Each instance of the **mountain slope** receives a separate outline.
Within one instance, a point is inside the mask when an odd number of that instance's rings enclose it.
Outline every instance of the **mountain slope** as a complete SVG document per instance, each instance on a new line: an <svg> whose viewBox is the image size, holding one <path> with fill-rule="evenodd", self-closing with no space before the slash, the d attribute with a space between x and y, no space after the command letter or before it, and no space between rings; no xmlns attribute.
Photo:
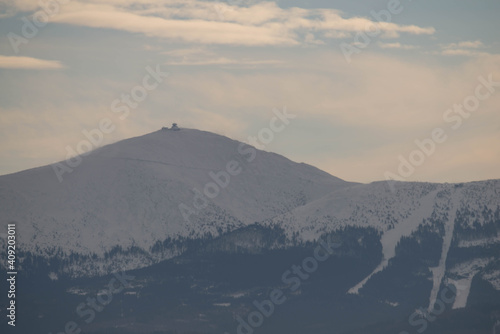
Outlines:
<svg viewBox="0 0 500 334"><path fill-rule="evenodd" d="M305 205L278 216L266 222L270 226L281 226L288 237L299 235L302 241L313 241L328 233L348 227L374 228L380 232L383 258L379 265L367 276L349 289L349 293L357 294L373 276L387 268L396 256L401 245L407 240L414 239L423 244L434 238L440 239L439 252L423 249L428 257L436 259L428 268L432 273L433 288L429 300L429 308L435 304L440 287L447 282L454 283L461 295L456 307L465 307L472 280L477 273L497 290L500 290L500 273L497 268L500 245L500 179L461 184L438 184L405 182L397 183L395 192L391 192L389 185L385 182L377 182L365 185L358 185L337 190Z"/></svg>

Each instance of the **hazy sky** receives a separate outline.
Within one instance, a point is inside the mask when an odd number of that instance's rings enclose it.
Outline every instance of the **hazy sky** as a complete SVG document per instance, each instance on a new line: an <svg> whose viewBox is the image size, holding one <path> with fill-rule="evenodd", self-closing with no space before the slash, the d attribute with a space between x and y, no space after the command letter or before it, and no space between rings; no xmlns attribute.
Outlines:
<svg viewBox="0 0 500 334"><path fill-rule="evenodd" d="M455 182L500 178L500 85L484 87L483 81L500 81L500 0L451 0L351 1L263 1L241 0L222 1L156 0L45 0L47 6L41 10L38 1L0 1L0 175L52 163L66 158L68 147L75 148L85 137L82 131L96 129L103 118L110 118L117 128L104 136L104 144L154 131L175 121L181 126L211 131L244 141L269 125L275 107L298 116L265 148L297 161L309 163L343 179L364 182L382 180L387 171L397 175L401 157L419 163L403 180ZM435 152L420 158L415 141L430 138L437 127L446 140L435 144ZM117 109L126 105L119 99L130 92L148 92L142 101L131 101L130 113L123 119ZM143 89L145 75L158 67L169 74L155 89L153 77L147 80L148 90ZM468 109L452 109L465 103Z"/></svg>

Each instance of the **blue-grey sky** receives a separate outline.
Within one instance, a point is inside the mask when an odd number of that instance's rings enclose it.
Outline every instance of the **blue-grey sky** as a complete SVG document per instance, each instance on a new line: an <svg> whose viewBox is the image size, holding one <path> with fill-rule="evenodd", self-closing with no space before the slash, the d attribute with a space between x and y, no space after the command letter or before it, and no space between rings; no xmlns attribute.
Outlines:
<svg viewBox="0 0 500 334"><path fill-rule="evenodd" d="M86 138L82 131L98 130L101 119L109 118L116 129L105 134L100 145L154 131L175 121L181 126L211 131L244 141L269 125L274 109L286 109L297 117L264 148L297 161L309 163L343 179L365 182L385 179L388 174L407 180L453 182L500 178L500 84L484 86L483 81L500 82L500 0L467 0L277 1L231 0L227 1L169 0L48 0L42 1L0 0L0 175L61 161ZM143 78L157 68L168 73L122 120L117 108L126 104L120 98L144 85ZM415 141L429 142L435 129L442 129L446 140L434 143L435 148L425 154ZM411 163L411 173L399 173L402 158ZM465 103L471 111L453 108Z"/></svg>

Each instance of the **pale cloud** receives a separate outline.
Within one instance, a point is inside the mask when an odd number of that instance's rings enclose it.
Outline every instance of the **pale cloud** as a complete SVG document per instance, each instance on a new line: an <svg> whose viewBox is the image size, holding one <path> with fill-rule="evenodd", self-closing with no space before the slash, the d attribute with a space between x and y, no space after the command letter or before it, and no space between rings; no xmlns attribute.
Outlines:
<svg viewBox="0 0 500 334"><path fill-rule="evenodd" d="M475 56L488 55L488 53L484 52L479 52L475 50L465 49L447 49L441 51L441 54L447 56L468 56L472 57Z"/></svg>
<svg viewBox="0 0 500 334"><path fill-rule="evenodd" d="M414 25L402 25L386 22L375 22L369 18L359 17L345 18L340 11L332 9L281 8L274 2L261 2L247 6L241 6L205 1L154 1L150 0L130 1L75 1L60 7L62 11L51 20L55 22L89 27L114 29L143 34L150 37L158 37L180 42L206 44L258 46L277 45L323 44L322 38L344 38L355 32L379 29L385 38L397 38L402 33L418 35L433 35L436 29L430 27L421 27Z"/></svg>
<svg viewBox="0 0 500 334"><path fill-rule="evenodd" d="M189 49L179 49L163 52L161 54L167 55L169 59L165 64L171 66L197 66L220 65L235 65L248 66L271 65L276 65L284 63L280 60L272 60L264 59L264 60L244 58L232 58L218 55L216 52L202 48L193 48Z"/></svg>
<svg viewBox="0 0 500 334"><path fill-rule="evenodd" d="M377 31L378 29L388 37L398 37L400 33L407 33L417 35L431 35L435 33L435 29L431 27L422 28L415 25L400 25L389 22L379 22L373 21L367 18L359 17L350 18L346 19L342 17L340 12L335 10L326 10L318 10L324 20L310 20L304 22L302 26L312 26L319 30L345 31L349 32L368 31Z"/></svg>
<svg viewBox="0 0 500 334"><path fill-rule="evenodd" d="M379 43L379 46L384 49L396 49L411 50L416 49L419 47L415 45L412 45L402 44L398 42L396 43Z"/></svg>
<svg viewBox="0 0 500 334"><path fill-rule="evenodd" d="M162 52L162 54L173 57L185 57L193 55L213 55L213 52L204 48L197 47L195 48L186 48L178 49L167 51Z"/></svg>
<svg viewBox="0 0 500 334"><path fill-rule="evenodd" d="M66 67L62 63L58 61L37 59L37 58L17 56L4 56L0 55L0 68L9 69L16 69L47 70L62 69Z"/></svg>
<svg viewBox="0 0 500 334"><path fill-rule="evenodd" d="M38 1L32 0L0 0L0 17L10 17L15 15L20 12L32 12L38 9L39 5Z"/></svg>
<svg viewBox="0 0 500 334"><path fill-rule="evenodd" d="M293 45L298 43L291 32L276 29L272 26L249 26L236 23L204 20L198 19L185 20L177 19L168 19L152 16L147 16L125 11L106 5L87 5L76 3L65 7L64 11L52 20L55 22L99 28L108 28L143 34L150 37L158 37L185 42L208 44L255 45Z"/></svg>
<svg viewBox="0 0 500 334"><path fill-rule="evenodd" d="M323 34L325 38L339 39L350 38L352 37L352 33L343 31L327 31Z"/></svg>
<svg viewBox="0 0 500 334"><path fill-rule="evenodd" d="M441 45L441 50L438 54L449 56L466 56L471 57L484 56L490 54L483 51L477 50L486 47L479 39L475 41L464 41L456 43L452 43L444 45Z"/></svg>
<svg viewBox="0 0 500 334"><path fill-rule="evenodd" d="M304 41L306 44L313 45L322 45L326 44L325 42L316 38L313 33L307 33L304 39Z"/></svg>
<svg viewBox="0 0 500 334"><path fill-rule="evenodd" d="M475 40L477 41L464 41L457 43L452 43L442 46L444 50L445 49L450 49L465 48L469 48L476 49L484 46L484 44L479 40Z"/></svg>
<svg viewBox="0 0 500 334"><path fill-rule="evenodd" d="M199 60L189 60L187 59L179 61L169 61L164 64L174 66L196 66L219 65L249 65L253 66L262 65L274 65L282 63L282 61L276 60L261 60L239 59L233 59L222 57L207 59Z"/></svg>

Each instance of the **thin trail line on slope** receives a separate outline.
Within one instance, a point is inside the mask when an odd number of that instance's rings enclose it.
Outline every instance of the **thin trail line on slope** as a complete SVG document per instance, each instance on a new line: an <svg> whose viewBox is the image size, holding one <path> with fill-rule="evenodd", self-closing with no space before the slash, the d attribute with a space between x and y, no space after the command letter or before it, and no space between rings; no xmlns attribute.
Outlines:
<svg viewBox="0 0 500 334"><path fill-rule="evenodd" d="M208 171L213 171L212 169L200 167L195 167L183 165L180 165L158 161L141 159L134 158L118 157L114 157L111 159L118 159L127 160L144 162L153 163L169 166L172 166L180 168L184 168L201 170Z"/></svg>

